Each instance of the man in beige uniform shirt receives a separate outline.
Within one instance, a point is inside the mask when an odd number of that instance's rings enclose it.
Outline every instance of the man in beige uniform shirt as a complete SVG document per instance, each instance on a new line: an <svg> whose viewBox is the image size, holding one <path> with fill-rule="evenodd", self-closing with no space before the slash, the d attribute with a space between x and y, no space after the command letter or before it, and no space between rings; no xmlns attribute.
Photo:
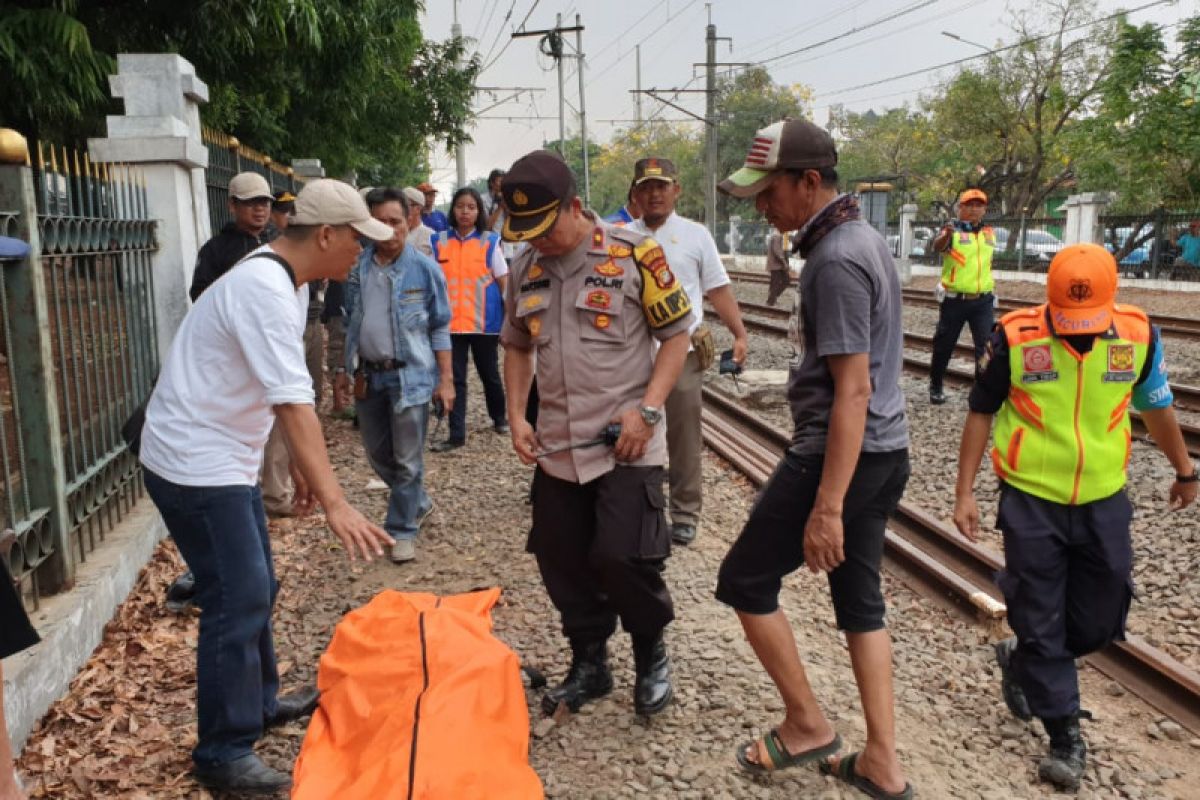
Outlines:
<svg viewBox="0 0 1200 800"><path fill-rule="evenodd" d="M582 208L572 173L558 155L541 149L519 159L505 177L501 190L508 215L502 231L505 240L529 243L513 261L501 338L506 348L504 378L514 448L523 462L538 465L533 484L533 523L526 549L535 555L548 593L559 611L573 658L566 679L542 698L543 711L551 714L562 703L572 710L612 690L605 646L619 619L632 638L636 676L633 701L638 715L659 713L671 700L670 666L662 630L674 617L671 598L662 576L671 541L664 514L663 484L666 443L661 409L686 360L692 306L654 239L606 224ZM535 365L540 398L537 434L524 417ZM616 443L585 446L613 422L622 426Z"/></svg>

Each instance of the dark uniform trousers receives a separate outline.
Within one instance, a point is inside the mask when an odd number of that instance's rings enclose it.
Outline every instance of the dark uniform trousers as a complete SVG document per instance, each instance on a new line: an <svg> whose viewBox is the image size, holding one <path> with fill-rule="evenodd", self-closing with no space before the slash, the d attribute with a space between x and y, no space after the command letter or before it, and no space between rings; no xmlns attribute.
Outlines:
<svg viewBox="0 0 1200 800"><path fill-rule="evenodd" d="M1133 591L1130 528L1132 507L1123 490L1101 500L1075 506L1053 503L1002 483L997 523L1003 534L1006 565L997 579L1008 605L1008 620L1019 641L1012 664L1034 715L1044 719L1073 715L1079 711L1079 691L1075 659L1124 638L1124 627Z"/></svg>
<svg viewBox="0 0 1200 800"><path fill-rule="evenodd" d="M976 371L985 352L988 339L994 324L993 294L987 293L976 299L945 298L940 305L939 316L933 339L930 378L930 388L941 391L943 378L964 325L969 325L974 346Z"/></svg>
<svg viewBox="0 0 1200 800"><path fill-rule="evenodd" d="M585 484L557 479L537 468L533 486L533 523L526 550L535 556L548 594L561 615L563 632L571 641L602 642L615 632L618 617L627 633L642 636L655 636L674 618L673 603L662 575L670 552L670 536L664 513L664 469L660 466L620 466Z"/></svg>

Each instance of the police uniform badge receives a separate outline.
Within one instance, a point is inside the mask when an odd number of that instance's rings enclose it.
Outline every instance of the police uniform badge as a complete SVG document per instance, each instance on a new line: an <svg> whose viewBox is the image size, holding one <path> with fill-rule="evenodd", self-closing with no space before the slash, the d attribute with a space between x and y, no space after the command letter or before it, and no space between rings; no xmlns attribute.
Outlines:
<svg viewBox="0 0 1200 800"><path fill-rule="evenodd" d="M632 248L628 246L619 244L611 244L608 248L608 253L611 258L626 258L632 256Z"/></svg>
<svg viewBox="0 0 1200 800"><path fill-rule="evenodd" d="M607 329L611 324L611 318L606 314L596 314L593 320L594 327L601 330Z"/></svg>
<svg viewBox="0 0 1200 800"><path fill-rule="evenodd" d="M542 294L531 294L521 299L520 304L520 310L527 311L534 309L544 302L545 298Z"/></svg>
<svg viewBox="0 0 1200 800"><path fill-rule="evenodd" d="M535 263L529 269L526 276L527 279L531 280L539 278L543 275L544 271L542 267Z"/></svg>
<svg viewBox="0 0 1200 800"><path fill-rule="evenodd" d="M589 308L606 310L610 308L612 303L611 295L607 291L601 290L596 290L588 293L586 297L585 303Z"/></svg>
<svg viewBox="0 0 1200 800"><path fill-rule="evenodd" d="M624 275L624 268L610 260L596 265L593 271L605 277L619 277Z"/></svg>
<svg viewBox="0 0 1200 800"><path fill-rule="evenodd" d="M536 337L540 335L542 325L542 321L540 316L529 318L527 323L530 335Z"/></svg>

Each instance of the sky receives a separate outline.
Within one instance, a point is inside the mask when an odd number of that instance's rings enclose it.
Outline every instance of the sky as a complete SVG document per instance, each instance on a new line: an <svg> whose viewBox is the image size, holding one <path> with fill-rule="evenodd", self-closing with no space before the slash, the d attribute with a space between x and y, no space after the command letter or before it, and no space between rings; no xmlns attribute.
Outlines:
<svg viewBox="0 0 1200 800"><path fill-rule="evenodd" d="M807 84L814 92L812 119L823 125L835 103L853 111L878 110L913 102L955 73L947 68L864 86L976 54L1017 40L1012 28L1013 14L1027 13L1035 30L1048 30L1044 0L823 0L552 0L427 0L421 23L426 39L448 39L457 6L458 23L486 66L477 82L473 141L466 150L468 180L484 176L494 167L506 168L521 155L558 136L558 90L553 58L539 53L539 37L511 38L512 31L552 29L559 13L565 26L574 25L577 14L583 27L584 96L589 140L603 142L636 119L637 54L640 47L642 89L704 88L703 69L692 65L705 59L705 29L710 17L719 37L716 60L733 64L763 61L777 84ZM1177 0L1130 13L1131 22L1171 25L1200 12L1200 0ZM568 137L578 131L579 80L574 59L563 60ZM454 188L456 159L439 144L432 151L433 181L444 193ZM643 96L642 118L654 117L699 126L683 113ZM1095 0L1099 16L1152 4L1155 0ZM661 93L680 106L703 116L703 93ZM574 53L575 33L567 33L568 53ZM1165 36L1173 41L1174 27Z"/></svg>

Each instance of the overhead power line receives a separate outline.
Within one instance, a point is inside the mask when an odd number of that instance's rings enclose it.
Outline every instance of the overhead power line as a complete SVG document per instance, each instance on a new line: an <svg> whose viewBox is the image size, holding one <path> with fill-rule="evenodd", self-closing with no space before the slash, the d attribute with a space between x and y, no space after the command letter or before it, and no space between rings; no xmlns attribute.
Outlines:
<svg viewBox="0 0 1200 800"><path fill-rule="evenodd" d="M490 60L485 59L485 63L481 69L480 74L492 66L501 57L511 44L513 38L509 38L499 52ZM533 0L532 5L521 22L517 27L517 30L522 30L540 3L540 0ZM503 33L503 27L500 32ZM493 44L492 49L496 46Z"/></svg>
<svg viewBox="0 0 1200 800"><path fill-rule="evenodd" d="M856 91L951 67L957 66L1053 38L1060 35L1096 26L1135 13L1163 5L1174 4L1175 0L1157 0L1135 8L1119 11L1104 17L1058 30L1039 36L1022 39L1014 43L969 56L920 69L818 94L822 97Z"/></svg>

